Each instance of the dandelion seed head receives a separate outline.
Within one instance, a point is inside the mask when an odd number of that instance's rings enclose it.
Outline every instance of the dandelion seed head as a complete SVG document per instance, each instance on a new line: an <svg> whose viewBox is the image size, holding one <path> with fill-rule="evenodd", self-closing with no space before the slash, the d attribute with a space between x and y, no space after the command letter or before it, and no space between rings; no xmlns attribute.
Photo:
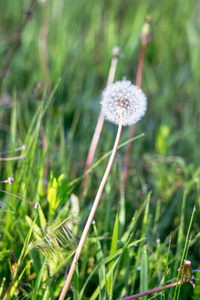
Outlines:
<svg viewBox="0 0 200 300"><path fill-rule="evenodd" d="M136 86L132 85L130 81L124 79L121 81L119 81L109 86L104 90L102 94L101 105L102 112L107 120L117 125L121 123L123 126L132 125L136 123L144 116L147 106L147 102L146 97L142 91Z"/></svg>

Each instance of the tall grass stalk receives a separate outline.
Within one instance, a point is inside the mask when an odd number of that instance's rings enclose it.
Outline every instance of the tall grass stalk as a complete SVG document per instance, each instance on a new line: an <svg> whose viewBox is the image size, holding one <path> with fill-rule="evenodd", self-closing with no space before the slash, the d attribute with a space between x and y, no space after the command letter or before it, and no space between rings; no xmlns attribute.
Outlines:
<svg viewBox="0 0 200 300"><path fill-rule="evenodd" d="M100 112L100 113L95 130L90 147L87 158L84 173L85 173L89 170L92 164L94 157L94 156L99 140L103 126L104 122L104 116L102 112ZM113 83L115 75L117 64L119 58L120 52L120 48L117 46L116 45L113 49L112 54L112 58L111 65L109 73L107 82L107 86L111 85ZM81 201L83 196L84 190L86 186L89 174L87 174L84 178L82 182L81 189L80 197L80 201Z"/></svg>
<svg viewBox="0 0 200 300"><path fill-rule="evenodd" d="M139 88L141 88L141 84L142 78L143 68L145 53L147 42L150 41L151 37L149 25L150 24L150 20L151 19L147 18L142 30L141 39L142 43L139 60L137 72L136 81L136 86ZM130 142L127 147L127 148L124 160L123 173L123 177L124 187L125 187L127 176L128 169L130 158L131 150L132 146L132 142ZM134 123L131 127L129 135L129 139L131 139L134 137L135 131L135 125Z"/></svg>
<svg viewBox="0 0 200 300"><path fill-rule="evenodd" d="M42 7L42 22L39 35L39 42L38 40L39 48L39 52L40 66L42 73L44 82L47 87L47 91L49 95L52 88L51 79L49 68L48 57L48 50L47 43L49 27L50 19L50 5L48 1L39 1Z"/></svg>

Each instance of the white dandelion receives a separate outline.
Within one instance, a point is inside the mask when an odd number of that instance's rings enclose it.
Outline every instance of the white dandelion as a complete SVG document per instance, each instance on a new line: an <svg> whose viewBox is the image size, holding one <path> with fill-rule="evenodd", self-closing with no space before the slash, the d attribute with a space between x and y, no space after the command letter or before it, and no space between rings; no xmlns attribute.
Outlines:
<svg viewBox="0 0 200 300"><path fill-rule="evenodd" d="M67 276L66 280L59 298L59 300L64 300L75 270L75 267L78 261L88 232L90 227L94 222L94 216L97 208L105 185L113 163L116 152L118 147L122 129L122 126L130 125L134 124L140 120L145 113L147 104L146 103L146 98L142 91L135 86L130 83L132 82L125 80L120 81L108 86L103 92L101 101L102 111L106 119L118 125L118 129L113 149L106 169L104 175L100 184L86 223L77 248Z"/></svg>
<svg viewBox="0 0 200 300"><path fill-rule="evenodd" d="M102 111L106 119L111 122L118 125L121 124L125 126L129 125L130 126L136 123L144 116L147 106L147 101L145 96L141 89L134 85L132 85L130 81L124 79L121 81L119 81L109 86L103 91L102 96L101 105Z"/></svg>

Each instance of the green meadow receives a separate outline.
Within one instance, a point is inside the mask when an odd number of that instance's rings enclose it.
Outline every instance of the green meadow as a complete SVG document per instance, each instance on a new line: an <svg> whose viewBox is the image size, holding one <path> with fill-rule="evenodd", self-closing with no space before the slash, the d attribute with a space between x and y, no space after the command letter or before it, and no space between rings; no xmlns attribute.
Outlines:
<svg viewBox="0 0 200 300"><path fill-rule="evenodd" d="M5 300L29 299L36 300L58 299L100 183L105 171L117 132L117 126L105 120L84 193L81 198L81 188L87 156L100 111L101 94L106 86L111 63L113 47L117 45L121 50L115 74L115 82L125 78L135 84L141 48L140 36L146 17L151 17L150 30L153 38L146 45L141 87L147 98L148 106L144 118L136 125L135 136L132 145L126 185L124 190L122 170L129 137L130 127L123 127L118 150L93 221L81 253L66 299L116 300L163 286L163 290L139 299L186 300L198 300L200 296L200 282L194 280L195 289L189 281L167 289L165 285L191 280L191 273L187 278L178 271L186 259L192 262L191 271L200 268L200 125L199 85L200 71L200 1L115 0L111 1L99 0L29 0L0 0L0 203L0 299ZM5 181L10 177L15 179L11 185ZM16 151L23 144L27 148ZM16 195L28 201L22 200L10 194ZM200 278L200 274L193 273L196 278Z"/></svg>

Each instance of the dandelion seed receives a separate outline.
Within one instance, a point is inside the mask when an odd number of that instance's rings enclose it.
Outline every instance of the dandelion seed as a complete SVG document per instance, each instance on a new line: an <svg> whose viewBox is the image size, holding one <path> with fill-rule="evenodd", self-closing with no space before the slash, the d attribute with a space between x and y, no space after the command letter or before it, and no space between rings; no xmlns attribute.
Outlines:
<svg viewBox="0 0 200 300"><path fill-rule="evenodd" d="M129 125L130 126L136 123L144 116L147 106L147 102L146 97L142 91L136 86L132 85L130 81L124 79L121 81L119 81L109 86L103 91L102 96L101 105L102 111L106 119L111 122L118 125L121 124L125 126Z"/></svg>

